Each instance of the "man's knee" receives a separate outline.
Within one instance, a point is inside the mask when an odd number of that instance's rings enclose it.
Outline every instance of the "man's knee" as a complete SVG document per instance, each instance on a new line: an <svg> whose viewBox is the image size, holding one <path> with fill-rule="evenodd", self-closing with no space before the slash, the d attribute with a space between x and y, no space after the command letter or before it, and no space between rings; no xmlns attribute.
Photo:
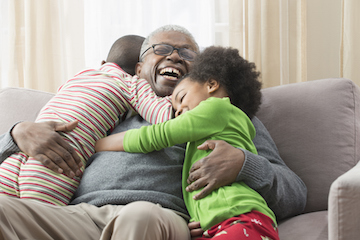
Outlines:
<svg viewBox="0 0 360 240"><path fill-rule="evenodd" d="M158 240L165 239L190 239L189 231L185 220L172 211L168 209L163 208L159 205L152 203L143 201L139 201L128 204L121 209L116 216L107 226L104 230L103 234L109 233L113 236L125 236L129 239L154 239Z"/></svg>
<svg viewBox="0 0 360 240"><path fill-rule="evenodd" d="M142 201L138 201L125 205L120 212L118 217L125 218L133 223L139 224L141 225L156 224L160 222L163 216L163 208L159 205L150 202Z"/></svg>

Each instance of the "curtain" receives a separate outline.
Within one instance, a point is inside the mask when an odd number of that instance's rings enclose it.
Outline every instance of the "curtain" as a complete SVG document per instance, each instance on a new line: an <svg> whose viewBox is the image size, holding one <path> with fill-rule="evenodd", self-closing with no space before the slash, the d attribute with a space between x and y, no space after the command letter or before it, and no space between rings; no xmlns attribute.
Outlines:
<svg viewBox="0 0 360 240"><path fill-rule="evenodd" d="M103 58L104 60L113 42L122 35L129 34L137 34L145 37L151 32L157 28L167 24L175 24L183 26L191 32L200 46L205 47L214 44L215 38L215 16L217 9L214 8L214 0L185 0L181 1L175 0L134 0L130 1L126 0L88 0L84 1L85 22L85 56L86 66L98 66Z"/></svg>
<svg viewBox="0 0 360 240"><path fill-rule="evenodd" d="M174 0L85 0L15 0L0 0L0 13L1 17L0 28L1 33L0 42L1 57L0 62L0 88L12 86L29 88L52 92L56 92L57 88L65 81L78 72L88 67L95 68L99 67L102 60L105 60L112 43L118 38L127 34L135 34L146 36L152 31L163 25L170 24L182 25L192 33L200 46L204 47L215 44L217 14L218 10L214 5L223 7L219 0L184 0L180 1Z"/></svg>
<svg viewBox="0 0 360 240"><path fill-rule="evenodd" d="M262 74L261 77L264 88L284 84L314 80L323 78L340 77L349 78L360 86L360 69L356 66L360 56L360 46L356 41L360 36L360 23L358 13L360 9L360 4L358 0L318 0L314 1L300 0L229 0L229 25L230 45L239 49L242 55L250 61L254 62Z"/></svg>
<svg viewBox="0 0 360 240"><path fill-rule="evenodd" d="M281 1L243 0L244 1L230 0L230 19L229 23L230 45L239 49L244 58L255 63L259 71L261 71L261 78L263 82L263 87L267 87L290 83L291 82L300 82L305 80L306 70L306 65L303 64L301 56L305 58L307 52L303 50L306 46L306 41L303 41L306 36L304 29L306 19L304 16L305 0L296 1L292 4L285 0Z"/></svg>
<svg viewBox="0 0 360 240"><path fill-rule="evenodd" d="M360 46L359 42L360 36L360 18L359 14L360 10L360 1L356 0L342 0L342 4L341 8L342 12L342 18L340 54L340 76L351 79L360 85L360 69L359 65L360 61Z"/></svg>
<svg viewBox="0 0 360 240"><path fill-rule="evenodd" d="M1 13L5 22L2 23L1 50L2 51L0 64L1 74L0 88L9 86L18 87L23 87L53 92L60 86L69 75L81 70L84 63L84 52L82 47L77 47L83 44L83 35L84 23L82 11L79 11L83 2L80 0L76 1L66 0L35 0L31 1L23 0L9 1L1 0Z"/></svg>
<svg viewBox="0 0 360 240"><path fill-rule="evenodd" d="M357 65L360 57L360 46L358 42L360 35L360 2L356 0L231 0L183 0L180 5L178 0L101 0L50 0L0 0L0 54L0 89L9 86L30 88L53 92L67 79L85 68L91 67L96 68L106 57L112 43L119 37L126 34L137 34L145 36L158 27L167 24L178 24L187 28L194 36L202 48L212 44L237 47L244 57L254 62L262 74L263 87L267 87L331 77L342 77L351 79L360 86L360 69Z"/></svg>

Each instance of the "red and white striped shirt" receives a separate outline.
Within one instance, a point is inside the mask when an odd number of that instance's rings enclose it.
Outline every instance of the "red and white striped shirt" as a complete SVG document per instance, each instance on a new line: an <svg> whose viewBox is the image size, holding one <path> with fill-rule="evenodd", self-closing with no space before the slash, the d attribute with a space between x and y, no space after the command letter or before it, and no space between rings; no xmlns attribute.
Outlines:
<svg viewBox="0 0 360 240"><path fill-rule="evenodd" d="M170 97L159 98L153 91L149 83L144 79L129 75L115 64L106 62L100 69L90 69L81 72L66 82L58 89L58 93L43 107L36 121L40 122L53 120L66 123L77 119L80 123L73 131L60 133L63 137L77 152L84 166L91 155L95 152L94 147L97 140L104 137L116 127L124 116L131 110L139 113L144 119L153 124L166 121L172 117L172 109ZM23 198L34 199L56 205L64 205L68 204L79 183L79 178L70 179L63 174L57 174L35 159L27 156L23 153L17 153L12 155L0 165L0 194L9 195Z"/></svg>

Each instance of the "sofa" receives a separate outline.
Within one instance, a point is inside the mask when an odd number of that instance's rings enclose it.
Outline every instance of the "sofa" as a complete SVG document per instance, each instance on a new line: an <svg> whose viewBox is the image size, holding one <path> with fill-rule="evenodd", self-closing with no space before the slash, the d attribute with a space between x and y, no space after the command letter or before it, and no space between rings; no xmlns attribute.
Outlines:
<svg viewBox="0 0 360 240"><path fill-rule="evenodd" d="M336 240L360 239L360 167L359 163L360 157L360 88L349 79L333 78L291 84L268 88L262 90L263 95L262 104L257 115L267 128L274 140L284 161L304 182L308 188L307 203L302 214L286 219L279 219L279 232L281 240L323 240L327 239ZM33 121L41 108L54 94L25 88L5 88L0 91L0 134L5 133L16 121Z"/></svg>

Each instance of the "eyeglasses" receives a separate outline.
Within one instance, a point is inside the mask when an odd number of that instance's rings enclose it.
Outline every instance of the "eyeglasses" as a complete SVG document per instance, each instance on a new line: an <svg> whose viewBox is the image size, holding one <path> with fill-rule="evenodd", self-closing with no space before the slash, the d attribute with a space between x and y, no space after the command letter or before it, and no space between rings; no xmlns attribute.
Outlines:
<svg viewBox="0 0 360 240"><path fill-rule="evenodd" d="M181 59L189 61L194 61L194 60L197 55L197 53L189 49L185 48L177 48L167 44L153 44L152 46L148 48L141 54L140 59L141 60L143 55L150 49L153 48L153 52L157 55L166 56L168 56L172 54L174 50L178 50L177 51Z"/></svg>

